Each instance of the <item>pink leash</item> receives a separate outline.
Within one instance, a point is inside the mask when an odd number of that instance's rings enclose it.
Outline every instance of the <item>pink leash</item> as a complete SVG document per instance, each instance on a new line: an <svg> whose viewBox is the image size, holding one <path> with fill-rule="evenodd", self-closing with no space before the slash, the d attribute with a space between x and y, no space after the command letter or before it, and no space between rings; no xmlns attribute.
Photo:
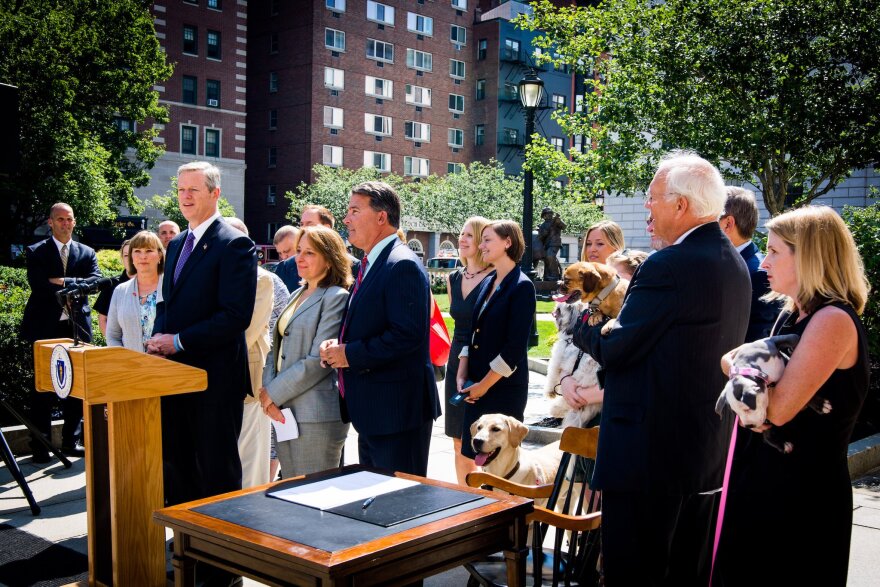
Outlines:
<svg viewBox="0 0 880 587"><path fill-rule="evenodd" d="M724 476L721 498L718 512L710 572L709 586L711 587L715 561L719 544L729 486L729 481L733 460L737 437L737 430L739 426L739 419L736 415L731 437Z"/></svg>

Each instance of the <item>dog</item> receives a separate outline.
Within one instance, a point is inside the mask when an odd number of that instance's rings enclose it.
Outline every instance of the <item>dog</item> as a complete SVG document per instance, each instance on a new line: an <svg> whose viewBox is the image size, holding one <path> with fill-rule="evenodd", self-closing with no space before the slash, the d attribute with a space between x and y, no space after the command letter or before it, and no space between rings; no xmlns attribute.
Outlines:
<svg viewBox="0 0 880 587"><path fill-rule="evenodd" d="M597 372L600 366L593 358L576 347L573 342L573 334L581 315L587 306L578 299L569 303L557 301L553 314L558 332L558 337L552 348L547 374L545 389L545 396L551 399L550 416L562 419L562 427L575 426L580 427L591 421L602 409L602 403L589 404L578 410L572 409L562 396L558 388L564 375L570 375L581 388L598 384Z"/></svg>
<svg viewBox="0 0 880 587"><path fill-rule="evenodd" d="M501 414L487 414L482 416L471 425L471 446L476 453L475 464L481 467L484 471L522 485L542 485L554 482L562 455L558 441L536 450L526 450L521 445L529 431L528 427L515 418Z"/></svg>
<svg viewBox="0 0 880 587"><path fill-rule="evenodd" d="M604 317L616 318L620 311L630 281L621 278L613 268L607 265L593 262L576 262L565 269L559 291L560 295L554 299L568 303L580 301L588 305L591 313L589 320L589 325L595 325L601 322ZM606 324L602 333L607 334L606 328L610 326Z"/></svg>
<svg viewBox="0 0 880 587"><path fill-rule="evenodd" d="M768 388L773 386L782 376L787 360L799 341L799 336L795 334L773 336L740 346L730 368L729 378L717 401L715 410L718 415L722 415L725 406L729 406L739 417L744 426L751 428L765 423L769 401ZM788 454L794 449L793 444L778 437L778 429L770 428L763 433L764 441L783 453ZM815 395L807 405L819 414L827 414L833 409L829 401Z"/></svg>

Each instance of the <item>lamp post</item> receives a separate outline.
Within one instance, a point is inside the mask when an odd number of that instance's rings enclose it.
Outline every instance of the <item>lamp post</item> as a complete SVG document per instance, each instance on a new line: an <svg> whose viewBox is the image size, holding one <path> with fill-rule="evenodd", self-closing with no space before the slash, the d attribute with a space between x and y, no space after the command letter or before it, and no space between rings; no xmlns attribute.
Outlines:
<svg viewBox="0 0 880 587"><path fill-rule="evenodd" d="M544 90L544 83L536 74L534 70L530 70L519 83L519 97L526 112L525 149L530 145L535 125L535 111L541 102ZM532 243L533 207L533 172L526 168L524 176L524 190L523 221L522 226L525 243L524 255L521 261L521 270L534 281L535 275L532 265L533 261ZM538 345L539 341L536 316L533 319L532 328L528 345L530 348Z"/></svg>
<svg viewBox="0 0 880 587"><path fill-rule="evenodd" d="M525 144L526 150L530 144L535 124L535 111L541 102L544 90L544 83L536 74L534 70L530 70L519 83L519 96L526 113ZM528 275L534 277L532 266L533 193L533 172L526 168L524 176L523 234L525 242L525 249L521 264L522 271Z"/></svg>

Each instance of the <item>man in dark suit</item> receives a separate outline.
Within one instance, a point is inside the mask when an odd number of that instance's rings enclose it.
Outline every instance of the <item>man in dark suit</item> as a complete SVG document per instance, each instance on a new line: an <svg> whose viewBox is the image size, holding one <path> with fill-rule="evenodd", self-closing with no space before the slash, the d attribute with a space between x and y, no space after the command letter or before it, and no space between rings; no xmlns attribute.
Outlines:
<svg viewBox="0 0 880 587"><path fill-rule="evenodd" d="M273 238L273 243L279 256L280 263L276 266L274 271L281 279L287 287L288 291L292 292L300 287L299 283L300 279L296 265L295 257L296 253L295 249L298 238L299 231L294 226L286 225L278 229Z"/></svg>
<svg viewBox="0 0 880 587"><path fill-rule="evenodd" d="M220 171L207 162L195 162L180 166L177 183L179 207L190 226L169 244L162 292L164 301L157 309L153 336L148 342L148 352L207 370L208 386L205 391L162 397L162 418L165 501L171 505L242 488L242 473L237 444L242 422L243 399L250 385L247 350L244 333L252 317L256 292L256 258L254 244L249 238L223 221L217 209L220 192Z"/></svg>
<svg viewBox="0 0 880 587"><path fill-rule="evenodd" d="M721 486L733 418L720 419L714 412L715 401L725 382L719 366L720 356L743 342L748 321L750 283L744 261L721 231L717 220L724 204L725 188L719 172L709 163L691 152L674 152L662 162L648 190L645 206L651 213L656 234L670 245L652 255L638 268L630 284L616 325L605 337L600 334L601 327L582 322L575 334L575 343L595 358L606 372L597 463L592 486L603 491L603 557L607 584L612 587L619 585L708 585L714 494Z"/></svg>
<svg viewBox="0 0 880 587"><path fill-rule="evenodd" d="M766 271L759 267L765 257L751 240L757 226L759 215L755 194L750 190L729 185L726 189L726 199L724 209L719 221L722 230L746 262L750 277L752 290L750 316L745 341L749 342L769 336L773 325L780 310L778 303L764 301L760 298L771 291Z"/></svg>
<svg viewBox="0 0 880 587"><path fill-rule="evenodd" d="M365 465L426 476L432 423L441 413L433 369L429 357L429 323L430 291L426 273L419 259L396 235L400 219L400 204L398 196L392 187L382 182L365 182L353 188L345 221L351 244L365 251L338 339L326 340L321 347L321 360L339 370L339 386L349 418L358 432L359 462Z"/></svg>
<svg viewBox="0 0 880 587"><path fill-rule="evenodd" d="M78 303L72 325L71 316L64 312L56 298L56 292L83 280L101 277L94 249L71 240L76 222L72 208L64 203L57 203L51 207L48 223L52 234L49 238L28 247L26 255L28 280L31 292L24 311L21 327L22 336L30 342L42 339L71 338L74 326L78 331L79 340L92 342L90 307L85 297ZM69 396L62 401L64 420L62 431L62 451L81 457L84 453L80 437L81 432L82 404L80 399ZM51 410L55 395L31 391L31 421L46 437L50 438ZM31 439L34 463L49 462L49 453L36 437Z"/></svg>

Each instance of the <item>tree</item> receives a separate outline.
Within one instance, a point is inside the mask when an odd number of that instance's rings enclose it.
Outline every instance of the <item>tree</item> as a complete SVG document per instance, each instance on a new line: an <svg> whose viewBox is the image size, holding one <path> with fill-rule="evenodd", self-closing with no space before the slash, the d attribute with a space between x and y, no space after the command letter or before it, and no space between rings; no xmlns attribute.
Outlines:
<svg viewBox="0 0 880 587"><path fill-rule="evenodd" d="M79 224L96 223L113 218L119 204L137 212L143 208L133 193L133 187L147 185L150 169L164 149L152 141L157 132L146 121L167 122L167 110L158 105L158 93L152 88L169 77L173 68L167 63L155 34L149 0L0 0L0 81L19 87L19 116L22 152L20 172L0 180L0 197L8 213L0 214L0 255L9 255L10 243L28 239L36 226L45 221L51 204L61 199L74 208ZM134 131L123 122L133 121L140 126Z"/></svg>
<svg viewBox="0 0 880 587"><path fill-rule="evenodd" d="M180 211L176 194L175 187L164 195L154 195L147 203L148 207L158 210L166 219L174 221L180 227L184 229L188 226L188 222ZM218 209L222 217L235 217L236 213L234 207L225 198L220 197L218 201ZM176 186L176 177L172 183Z"/></svg>
<svg viewBox="0 0 880 587"><path fill-rule="evenodd" d="M412 228L415 224L428 230L457 233L469 216L480 215L491 219L508 218L519 221L522 216L522 184L520 179L505 176L503 166L494 160L487 164L475 162L462 167L461 171L443 176L432 175L417 182L407 180L394 174L382 174L373 168L366 167L354 170L316 165L314 169L315 180L311 183L302 183L293 191L285 195L292 202L288 218L297 219L304 204L316 204L327 207L340 221L345 216L351 188L358 183L371 180L382 180L394 186L401 198L403 228ZM537 190L534 222L538 223L541 207L550 206L563 214L569 232L580 232L603 215L593 204L573 202L568 198L568 194L552 186ZM337 228L344 234L344 228L339 222Z"/></svg>
<svg viewBox="0 0 880 587"><path fill-rule="evenodd" d="M555 114L568 133L585 135L589 150L560 165L594 194L602 189L615 193L629 193L646 188L660 156L671 148L688 148L721 165L726 178L759 183L767 210L774 215L791 206L801 206L830 191L856 169L873 165L880 157L880 3L853 0L804 2L799 0L607 0L597 6L556 8L546 0L539 0L533 17L519 17L517 25L544 32L534 43L545 50L541 60L568 64L584 75L586 88L583 112ZM528 163L543 170L545 150L534 149Z"/></svg>

